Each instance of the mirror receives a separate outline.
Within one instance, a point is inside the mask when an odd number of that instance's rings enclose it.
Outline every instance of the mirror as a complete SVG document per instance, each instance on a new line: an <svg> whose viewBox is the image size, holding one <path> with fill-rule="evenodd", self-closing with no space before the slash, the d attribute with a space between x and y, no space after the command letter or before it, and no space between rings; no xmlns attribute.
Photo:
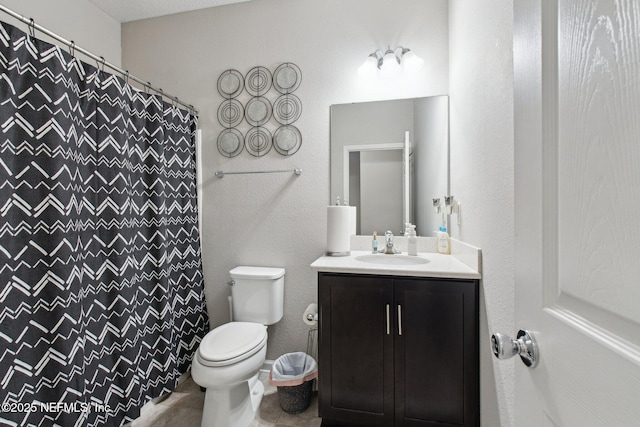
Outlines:
<svg viewBox="0 0 640 427"><path fill-rule="evenodd" d="M442 225L446 225L446 215L434 213L432 198L441 198L444 205L444 196L448 194L449 160L449 100L447 95L420 98L331 105L330 204L335 204L338 196L341 201L347 200L349 205L357 207L356 235L370 235L376 230L379 235L390 229L395 235L403 235L406 218L414 225L419 236L431 236ZM405 180L405 132L409 138L408 179Z"/></svg>

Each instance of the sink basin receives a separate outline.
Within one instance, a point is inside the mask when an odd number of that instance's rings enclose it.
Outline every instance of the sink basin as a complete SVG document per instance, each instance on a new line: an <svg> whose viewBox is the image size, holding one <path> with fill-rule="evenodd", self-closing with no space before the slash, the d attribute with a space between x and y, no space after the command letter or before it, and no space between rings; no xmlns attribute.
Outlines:
<svg viewBox="0 0 640 427"><path fill-rule="evenodd" d="M429 262L429 260L421 257L404 255L398 254L389 255L383 254L367 254L365 255L356 256L354 259L358 261L374 264L385 265L414 265L425 264Z"/></svg>

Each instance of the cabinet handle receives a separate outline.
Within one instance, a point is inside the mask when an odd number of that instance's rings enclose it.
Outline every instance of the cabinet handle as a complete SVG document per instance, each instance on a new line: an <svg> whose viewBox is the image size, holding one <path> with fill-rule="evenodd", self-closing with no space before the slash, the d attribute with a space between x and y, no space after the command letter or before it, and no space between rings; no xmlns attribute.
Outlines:
<svg viewBox="0 0 640 427"><path fill-rule="evenodd" d="M401 310L401 306L402 305L398 304L398 328L399 334L401 337L402 333L402 319Z"/></svg>
<svg viewBox="0 0 640 427"><path fill-rule="evenodd" d="M387 335L390 335L390 306L388 303L386 306L386 331Z"/></svg>

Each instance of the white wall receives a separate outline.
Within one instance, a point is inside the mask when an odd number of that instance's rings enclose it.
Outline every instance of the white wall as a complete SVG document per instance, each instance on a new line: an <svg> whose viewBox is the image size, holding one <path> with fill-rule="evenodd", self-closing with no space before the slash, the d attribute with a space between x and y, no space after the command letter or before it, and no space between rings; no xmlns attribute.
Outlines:
<svg viewBox="0 0 640 427"><path fill-rule="evenodd" d="M499 361L493 357L489 348L490 332L515 333L514 318L514 173L513 110L513 58L512 47L513 21L512 0L450 0L450 107L451 194L463 204L462 227L452 226L453 236L483 249L483 283L481 299L481 400L482 426L513 426L514 360Z"/></svg>
<svg viewBox="0 0 640 427"><path fill-rule="evenodd" d="M79 46L99 56L103 56L107 61L117 66L121 65L121 32L120 23L86 0L0 0L1 4L28 18L33 18L36 23L63 37L68 40L73 40ZM0 12L0 19L27 32L27 27L9 15ZM38 38L53 42L50 38L41 33L36 33ZM94 61L79 54L79 58L94 65Z"/></svg>
<svg viewBox="0 0 640 427"><path fill-rule="evenodd" d="M445 94L448 89L448 4L446 0L351 0L347 2L339 0L261 0L123 24L123 65L136 75L142 76L200 108L200 125L203 131L203 203L203 258L209 311L214 327L228 320L228 271L240 264L278 266L286 268L284 320L270 328L268 358L306 348L308 327L302 323L302 313L309 302L316 301L316 277L308 265L324 252L326 240L326 206L329 201L329 108L331 104ZM289 158L282 157L273 150L264 157L255 158L245 152L232 159L223 158L217 151L216 140L221 128L216 119L217 109L222 99L216 88L217 79L224 70L234 68L245 74L252 66L263 65L271 70L287 60L297 64L302 72L302 84L295 94L302 100L303 113L296 125L303 134L301 150ZM387 45L409 47L425 60L425 66L418 74L391 81L368 82L360 79L357 70L368 54ZM297 177L292 174L213 176L216 170L233 171L289 168L302 167L302 175Z"/></svg>

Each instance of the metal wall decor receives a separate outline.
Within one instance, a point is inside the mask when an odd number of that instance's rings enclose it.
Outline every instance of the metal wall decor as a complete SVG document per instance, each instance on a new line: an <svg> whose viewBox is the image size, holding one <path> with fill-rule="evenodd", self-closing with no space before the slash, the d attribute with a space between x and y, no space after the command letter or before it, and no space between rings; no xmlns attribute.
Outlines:
<svg viewBox="0 0 640 427"><path fill-rule="evenodd" d="M272 83L272 75L269 70L264 67L258 66L251 69L247 74L245 79L246 83L246 88L247 92L253 96L259 96L268 92L271 87Z"/></svg>
<svg viewBox="0 0 640 427"><path fill-rule="evenodd" d="M231 158L236 156L243 150L244 146L244 138L241 132L234 128L230 128L222 131L219 135L217 143L218 149L223 156Z"/></svg>
<svg viewBox="0 0 640 427"><path fill-rule="evenodd" d="M294 63L285 63L276 68L274 73L273 84L275 89L282 94L286 94L291 93L299 87L301 80L301 71Z"/></svg>
<svg viewBox="0 0 640 427"><path fill-rule="evenodd" d="M242 74L236 70L230 69L222 73L218 80L218 92L225 98L229 99L237 97L242 91L244 87L244 80Z"/></svg>
<svg viewBox="0 0 640 427"><path fill-rule="evenodd" d="M252 155L258 157L264 156L266 154L272 149L272 135L265 127L257 126L250 129L245 136L245 146L248 152Z"/></svg>
<svg viewBox="0 0 640 427"><path fill-rule="evenodd" d="M238 70L230 69L223 72L218 79L217 84L218 93L225 99L218 108L217 117L220 124L225 128L219 135L217 143L218 150L224 157L235 157L244 149L244 138L241 132L235 128L243 121L245 111L241 102L236 99L242 92L244 88L244 79L242 75Z"/></svg>
<svg viewBox="0 0 640 427"><path fill-rule="evenodd" d="M292 125L302 115L302 101L292 93L300 86L302 77L300 69L297 65L287 62L278 66L273 72L262 66L253 67L243 76L240 72L234 69L225 70L219 77L217 83L218 92L224 99L220 104L217 114L218 121L224 128L219 134L217 144L218 150L223 156L231 158L240 154L244 149L253 156L260 157L270 153L272 146L279 155L290 156L298 151L302 143L302 135L299 129ZM243 134L242 124L250 126Z"/></svg>
<svg viewBox="0 0 640 427"><path fill-rule="evenodd" d="M245 116L248 123L253 126L261 126L267 123L271 117L272 111L272 106L268 99L262 96L255 96L248 101L246 105Z"/></svg>
<svg viewBox="0 0 640 427"><path fill-rule="evenodd" d="M244 108L241 102L236 99L229 99L222 102L218 110L218 122L226 128L232 128L238 126L242 121L244 117L245 113Z"/></svg>
<svg viewBox="0 0 640 427"><path fill-rule="evenodd" d="M295 122L300 117L302 110L302 104L300 100L297 96L290 94L285 94L277 98L274 103L273 110L274 119L281 124L289 124Z"/></svg>
<svg viewBox="0 0 640 427"><path fill-rule="evenodd" d="M302 136L299 130L295 127L291 125L284 125L279 127L274 134L273 141L274 146L277 152L285 156L289 156L297 152L301 145L302 140Z"/></svg>

